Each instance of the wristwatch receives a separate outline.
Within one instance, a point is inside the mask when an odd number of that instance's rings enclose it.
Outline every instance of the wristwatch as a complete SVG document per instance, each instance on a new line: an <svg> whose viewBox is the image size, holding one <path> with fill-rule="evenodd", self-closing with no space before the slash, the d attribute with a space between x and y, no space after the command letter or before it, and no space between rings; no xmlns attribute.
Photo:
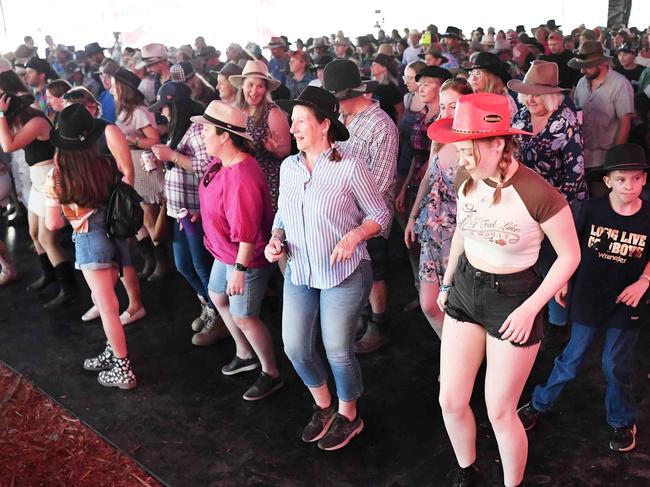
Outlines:
<svg viewBox="0 0 650 487"><path fill-rule="evenodd" d="M234 269L241 272L245 272L249 269L247 267L239 263L237 263L234 265Z"/></svg>

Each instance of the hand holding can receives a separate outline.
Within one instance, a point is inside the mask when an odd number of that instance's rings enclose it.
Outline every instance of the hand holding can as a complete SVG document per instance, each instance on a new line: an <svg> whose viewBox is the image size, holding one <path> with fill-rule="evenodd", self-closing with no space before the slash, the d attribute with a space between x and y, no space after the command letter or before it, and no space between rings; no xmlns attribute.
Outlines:
<svg viewBox="0 0 650 487"><path fill-rule="evenodd" d="M144 150L141 154L141 162L145 171L148 173L155 171L158 167L156 158L151 150Z"/></svg>

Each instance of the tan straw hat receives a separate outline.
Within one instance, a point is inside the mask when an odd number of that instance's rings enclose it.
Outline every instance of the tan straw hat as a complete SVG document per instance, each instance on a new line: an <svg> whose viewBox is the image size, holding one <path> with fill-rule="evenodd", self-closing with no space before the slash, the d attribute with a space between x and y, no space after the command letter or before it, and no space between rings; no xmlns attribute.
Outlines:
<svg viewBox="0 0 650 487"><path fill-rule="evenodd" d="M273 91L280 86L281 82L272 78L269 73L267 65L263 61L257 60L251 60L246 63L241 75L231 75L228 79L231 84L237 88L241 87L245 78L250 77L267 80L269 91Z"/></svg>
<svg viewBox="0 0 650 487"><path fill-rule="evenodd" d="M191 122L207 125L211 125L230 132L246 139L253 141L252 137L247 131L247 117L245 113L239 109L233 106L220 101L212 101L208 106L202 116L194 116L190 118Z"/></svg>

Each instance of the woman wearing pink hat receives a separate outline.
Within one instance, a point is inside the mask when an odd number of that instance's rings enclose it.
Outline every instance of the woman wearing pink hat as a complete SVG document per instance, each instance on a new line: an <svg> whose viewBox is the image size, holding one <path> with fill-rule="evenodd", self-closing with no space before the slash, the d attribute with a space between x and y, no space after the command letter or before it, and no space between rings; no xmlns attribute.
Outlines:
<svg viewBox="0 0 650 487"><path fill-rule="evenodd" d="M487 358L485 393L488 414L498 443L506 487L518 486L522 482L527 456L527 436L516 412L519 399L538 352L543 333L543 307L568 280L578 265L580 251L570 211L564 197L540 176L514 158L513 135L529 133L511 128L508 100L504 96L488 93L463 95L458 99L454 118L438 120L430 126L428 134L433 140L445 144L454 143L459 155L459 165L466 173L457 193L457 228L452 241L448 264L440 289L438 304L445 312L441 346L440 401L444 420L459 466L454 486L476 486L482 477L476 466L476 424L469 404L476 375L483 359ZM543 281L535 268L544 235L548 236L558 256Z"/></svg>

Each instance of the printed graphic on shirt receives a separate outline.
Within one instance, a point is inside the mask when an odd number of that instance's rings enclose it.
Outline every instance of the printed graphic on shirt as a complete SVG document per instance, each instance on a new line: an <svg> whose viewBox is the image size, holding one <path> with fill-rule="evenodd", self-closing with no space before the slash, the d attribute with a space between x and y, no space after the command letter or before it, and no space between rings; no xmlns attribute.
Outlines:
<svg viewBox="0 0 650 487"><path fill-rule="evenodd" d="M463 207L463 213L467 215L459 222L459 226L462 231L471 234L475 237L502 246L518 243L521 237L521 229L516 222L508 221L501 221L495 218L487 218L477 213L472 203L465 201Z"/></svg>
<svg viewBox="0 0 650 487"><path fill-rule="evenodd" d="M591 224L587 247L595 251L600 259L607 260L622 264L625 264L629 258L638 259L642 259L647 241L647 236L643 234L639 234L608 227Z"/></svg>

